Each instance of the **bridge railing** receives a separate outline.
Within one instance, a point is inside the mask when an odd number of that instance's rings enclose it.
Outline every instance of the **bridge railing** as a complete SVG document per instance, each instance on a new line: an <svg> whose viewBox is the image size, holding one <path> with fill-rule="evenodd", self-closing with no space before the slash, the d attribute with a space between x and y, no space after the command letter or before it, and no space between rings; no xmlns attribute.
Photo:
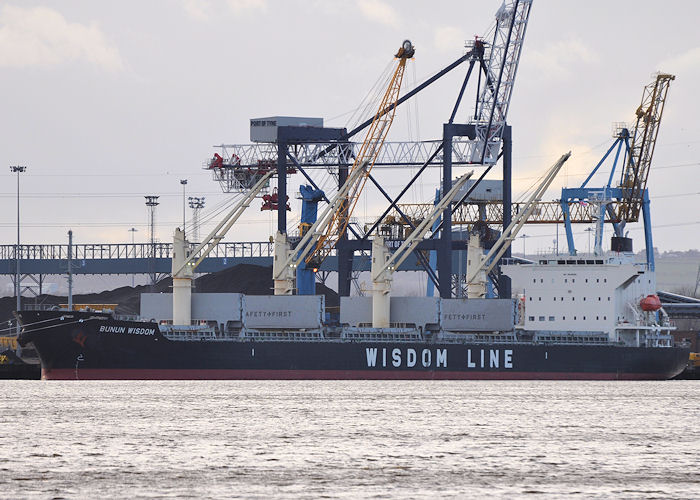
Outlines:
<svg viewBox="0 0 700 500"><path fill-rule="evenodd" d="M77 244L72 247L72 260L121 259L172 258L172 243L100 243L96 244ZM215 258L256 257L272 257L273 244L269 242L222 242L216 246L209 256ZM64 260L68 258L68 244L27 244L19 246L19 260ZM16 245L0 245L0 260L16 260Z"/></svg>

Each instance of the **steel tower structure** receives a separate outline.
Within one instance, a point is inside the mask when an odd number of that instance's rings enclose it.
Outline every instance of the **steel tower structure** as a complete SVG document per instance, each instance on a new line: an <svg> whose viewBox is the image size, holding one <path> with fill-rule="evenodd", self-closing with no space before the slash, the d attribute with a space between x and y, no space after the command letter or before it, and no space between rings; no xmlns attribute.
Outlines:
<svg viewBox="0 0 700 500"><path fill-rule="evenodd" d="M151 195L144 196L146 205L148 210L149 222L149 243L150 241L149 271L151 291L153 289L157 280L157 274L155 271L154 260L156 256L156 243L155 228L156 208L159 204L159 196Z"/></svg>
<svg viewBox="0 0 700 500"><path fill-rule="evenodd" d="M509 225L511 168L510 128L506 124L507 114L531 7L532 0L508 0L503 3L496 14L493 28L485 38L478 38L469 46L466 54L400 98L381 114L391 111L464 62L468 62L469 66L450 118L444 126L441 140L416 143L408 142L385 143L373 161L373 165L420 165L419 170L396 197L391 197L370 172L366 177L389 203L388 211L396 208L400 199L430 165L442 165L442 194L448 193L452 186L453 165L483 164L487 167L479 180L503 157L504 196L505 214L504 226ZM278 198L285 200L287 195L287 175L291 170L300 172L314 189L319 188L305 169L309 167L331 168L336 174L339 188L345 184L357 156L361 154L361 146L350 142L353 136L372 124L376 115L349 131L342 129L278 126L276 139L266 144L246 145L221 145L221 151L206 166L226 191L239 191L250 182L240 182L240 176L270 169L274 162L277 168ZM445 209L442 222L435 233L417 246L414 253L444 298L451 295L453 245L464 248L466 241L452 242L452 206L459 206L467 195ZM368 237L376 228L376 224L364 235L344 223L336 226L341 233L333 236L334 250L338 258L339 295L349 295L353 253L371 249ZM460 123L455 120L474 66L480 75L476 90L476 113ZM277 224L279 233L287 235L285 203L278 204ZM437 250L437 273L428 265L422 250ZM509 282L505 278L499 292L504 296L510 296ZM399 217L410 227L416 227L404 213L397 209ZM353 234L354 238L348 238L347 229Z"/></svg>

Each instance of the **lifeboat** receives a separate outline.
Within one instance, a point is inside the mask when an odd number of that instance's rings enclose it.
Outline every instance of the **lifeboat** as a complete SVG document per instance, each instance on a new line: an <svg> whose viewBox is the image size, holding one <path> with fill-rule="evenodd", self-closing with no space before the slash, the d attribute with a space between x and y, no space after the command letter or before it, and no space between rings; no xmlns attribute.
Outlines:
<svg viewBox="0 0 700 500"><path fill-rule="evenodd" d="M660 299L657 295L649 295L640 301L640 306L643 311L650 312L657 311L662 307Z"/></svg>

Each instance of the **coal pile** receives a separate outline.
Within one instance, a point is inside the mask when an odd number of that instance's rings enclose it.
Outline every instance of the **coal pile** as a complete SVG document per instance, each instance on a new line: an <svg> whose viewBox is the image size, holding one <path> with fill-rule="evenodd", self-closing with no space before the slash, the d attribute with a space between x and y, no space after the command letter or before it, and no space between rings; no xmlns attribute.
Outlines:
<svg viewBox="0 0 700 500"><path fill-rule="evenodd" d="M247 264L242 264L214 273L202 275L195 280L194 293L244 293L250 295L272 295L273 291L272 268ZM140 293L151 292L149 285L132 287L127 286L99 293L73 295L73 302L77 304L117 304L115 313L135 315L140 313ZM0 329L7 324L7 320L13 319L16 302L15 297L2 297L0 301ZM41 295L35 299L23 297L23 304L31 304L35 303L51 305L67 304L67 298L53 295ZM317 283L315 293L325 295L325 302L327 307L339 307L339 298L336 292L325 286ZM153 291L167 293L172 291L172 279L169 277L158 282Z"/></svg>

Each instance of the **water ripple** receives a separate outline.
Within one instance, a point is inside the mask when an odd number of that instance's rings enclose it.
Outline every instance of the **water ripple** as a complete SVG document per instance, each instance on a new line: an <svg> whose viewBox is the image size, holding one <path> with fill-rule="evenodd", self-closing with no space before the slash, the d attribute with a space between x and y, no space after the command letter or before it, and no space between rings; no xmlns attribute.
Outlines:
<svg viewBox="0 0 700 500"><path fill-rule="evenodd" d="M0 435L0 497L7 498L311 498L526 497L621 498L700 498L697 425L700 420L700 385L693 381L657 382L462 382L411 381L65 382L1 381L3 431Z"/></svg>

